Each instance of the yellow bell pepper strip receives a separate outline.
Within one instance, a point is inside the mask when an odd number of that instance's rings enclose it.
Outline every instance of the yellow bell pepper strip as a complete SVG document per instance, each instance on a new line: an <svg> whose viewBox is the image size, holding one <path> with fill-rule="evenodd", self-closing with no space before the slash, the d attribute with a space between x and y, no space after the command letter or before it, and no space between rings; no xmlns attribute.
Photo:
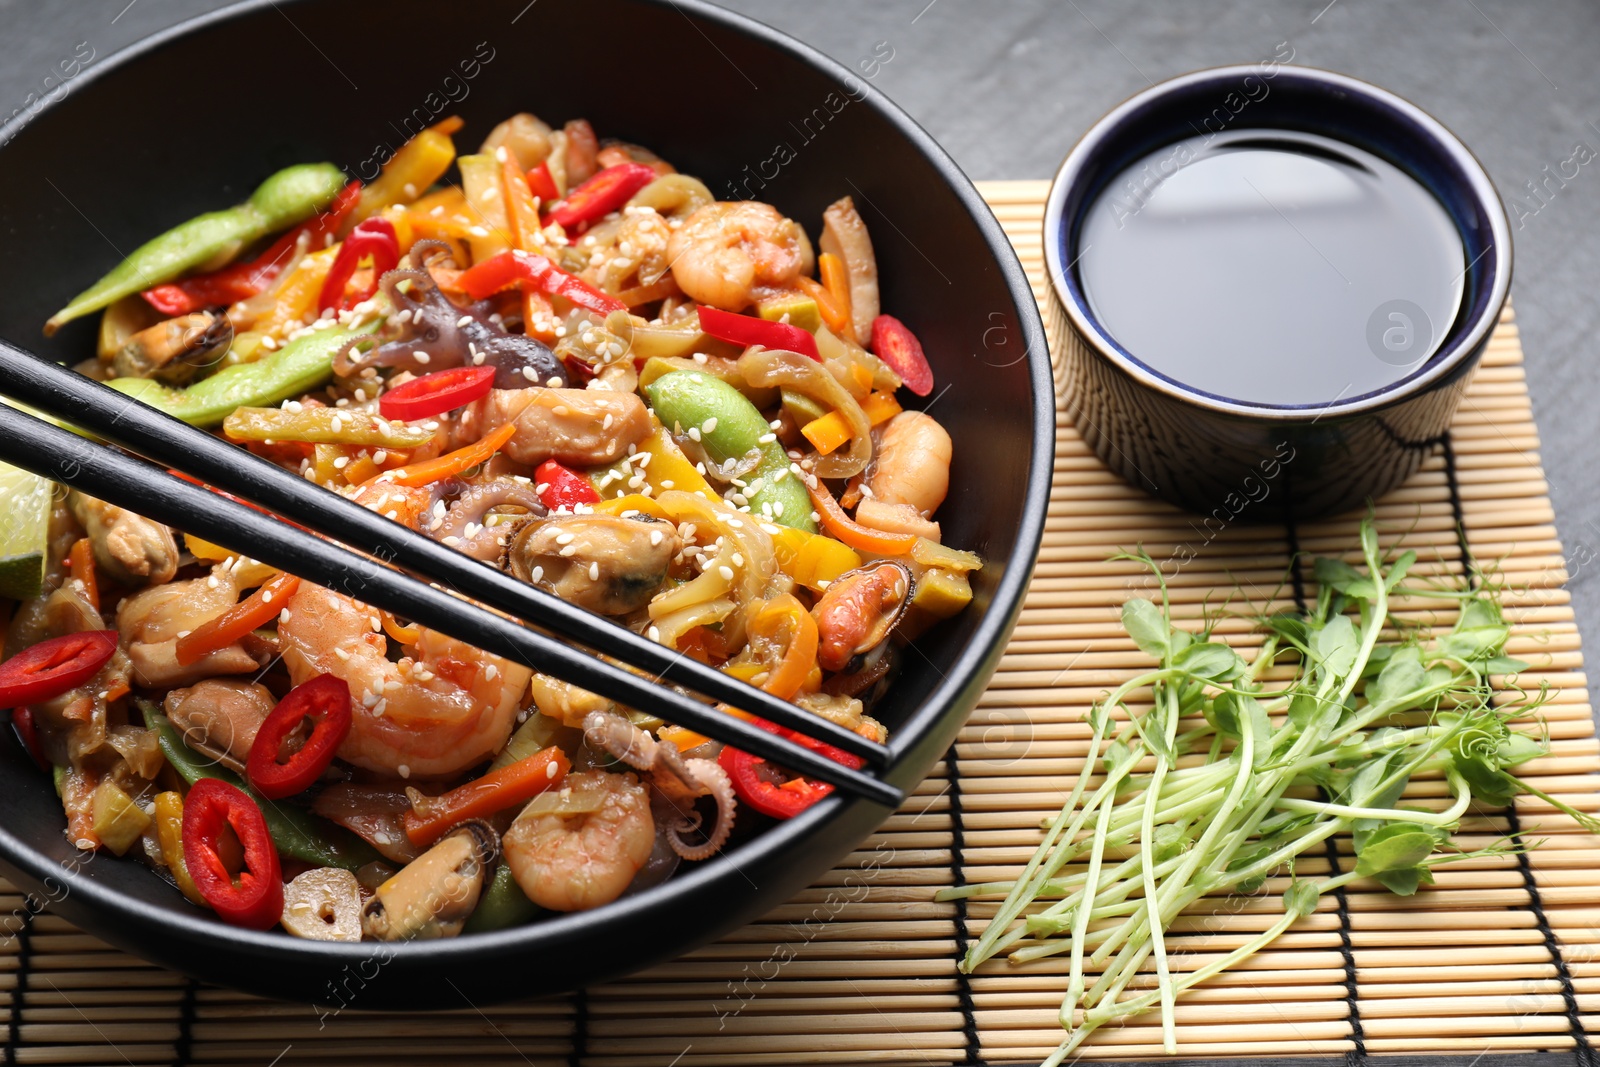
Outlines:
<svg viewBox="0 0 1600 1067"><path fill-rule="evenodd" d="M861 404L862 411L866 416L870 425L876 427L901 412L903 408L891 393L884 391L877 391L869 394Z"/></svg>
<svg viewBox="0 0 1600 1067"><path fill-rule="evenodd" d="M174 280L188 271L231 258L253 241L296 224L327 207L348 183L342 170L330 163L295 165L271 176L257 188L248 201L235 207L198 216L149 241L48 320L44 332L50 336L63 324L105 307L123 297Z"/></svg>
<svg viewBox="0 0 1600 1067"><path fill-rule="evenodd" d="M94 791L92 804L94 833L104 845L117 855L124 855L150 825L151 819L132 799L126 792L107 777L101 779Z"/></svg>
<svg viewBox="0 0 1600 1067"><path fill-rule="evenodd" d="M373 481L391 480L406 487L416 487L429 484L462 472L487 461L505 445L517 431L516 422L508 422L474 443L442 456L378 475Z"/></svg>
<svg viewBox="0 0 1600 1067"><path fill-rule="evenodd" d="M560 784L572 765L559 747L551 746L439 796L414 803L413 810L405 813L403 821L407 837L418 847L428 847L447 831L465 819L486 817L527 801L536 795Z"/></svg>
<svg viewBox="0 0 1600 1067"><path fill-rule="evenodd" d="M466 235L474 263L480 263L513 247L503 198L500 192L500 164L491 152L459 156L456 161L461 175L467 213L475 222Z"/></svg>
<svg viewBox="0 0 1600 1067"><path fill-rule="evenodd" d="M856 550L841 542L825 535L808 533L794 528L779 528L779 533L772 535L775 553L781 570L799 584L820 593L833 581L842 575L862 565L863 558Z"/></svg>
<svg viewBox="0 0 1600 1067"><path fill-rule="evenodd" d="M630 512L637 512L659 519L671 521L671 516L658 502L649 497L636 493L601 501L592 505L592 512L621 516Z"/></svg>
<svg viewBox="0 0 1600 1067"><path fill-rule="evenodd" d="M352 219L357 222L373 217L391 206L409 204L417 200L446 173L456 157L455 147L449 135L454 130L445 128L450 119L422 131L405 143L383 167L378 177L364 189ZM455 128L459 128L460 120L456 120Z"/></svg>
<svg viewBox="0 0 1600 1067"><path fill-rule="evenodd" d="M722 463L757 450L762 458L746 477L743 492L751 511L776 523L815 531L804 485L791 471L791 461L759 410L736 388L709 374L693 371L676 371L661 376L643 388L653 409L664 425L670 424L701 441L711 462ZM746 320L764 326L779 326L754 319Z"/></svg>
<svg viewBox="0 0 1600 1067"><path fill-rule="evenodd" d="M271 336L279 340L301 328L317 314L317 302L331 268L339 253L339 246L334 246L310 253L303 257L286 279L282 281L274 294L270 307L250 324L252 333Z"/></svg>
<svg viewBox="0 0 1600 1067"><path fill-rule="evenodd" d="M849 441L852 436L849 423L839 412L834 411L801 427L801 433L817 450L820 455L828 455Z"/></svg>
<svg viewBox="0 0 1600 1067"><path fill-rule="evenodd" d="M697 494L711 500L720 500L720 496L687 458L662 426L656 425L648 436L638 443L638 454L650 454L651 460L643 467L646 481L654 494L674 489Z"/></svg>
<svg viewBox="0 0 1600 1067"><path fill-rule="evenodd" d="M113 388L194 426L211 427L223 422L228 414L240 407L264 407L301 395L324 384L332 375L333 356L346 341L376 329L376 322L354 330L336 326L306 334L275 353L255 363L230 366L184 389L174 389L150 378L116 378L106 383Z"/></svg>
<svg viewBox="0 0 1600 1067"><path fill-rule="evenodd" d="M319 444L337 444L400 449L416 448L432 440L437 432L421 424L412 425L393 421L365 411L327 407L305 407L298 410L261 407L241 407L230 413L222 424L227 438L236 441L295 441Z"/></svg>
<svg viewBox="0 0 1600 1067"><path fill-rule="evenodd" d="M868 528L857 523L845 513L821 479L813 479L815 484L808 486L811 501L820 517L823 530L845 544L862 552L884 556L898 556L910 553L919 539L917 535L889 533Z"/></svg>
<svg viewBox="0 0 1600 1067"><path fill-rule="evenodd" d="M166 791L157 795L154 802L157 835L162 857L173 879L184 896L197 905L206 906L206 901L199 891L189 873L183 857L181 832L183 808L183 799L181 794L175 791Z"/></svg>

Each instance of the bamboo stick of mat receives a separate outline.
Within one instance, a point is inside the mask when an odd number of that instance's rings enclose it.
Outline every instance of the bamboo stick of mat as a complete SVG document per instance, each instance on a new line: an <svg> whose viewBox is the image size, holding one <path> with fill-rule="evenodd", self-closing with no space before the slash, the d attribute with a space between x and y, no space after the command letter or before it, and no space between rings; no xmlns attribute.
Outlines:
<svg viewBox="0 0 1600 1067"><path fill-rule="evenodd" d="M970 977L957 974L955 959L995 911L995 900L935 903L939 887L1012 876L1037 844L1040 820L1058 808L1087 752L1083 711L1098 693L1143 666L1117 622L1122 600L1148 590L1137 570L1105 557L1140 542L1160 557L1188 544L1198 555L1173 584L1176 612L1189 621L1237 587L1252 606L1293 604L1290 548L1351 558L1358 514L1296 527L1234 525L1210 534L1195 517L1139 494L1108 473L1062 417L1049 518L1034 584L1009 652L949 758L853 856L763 919L717 943L585 995L426 1015L374 1015L353 1007L324 1019L313 1009L205 987L122 954L46 912L0 943L0 1009L8 1012L8 1063L261 1064L579 1063L585 1067L743 1067L747 1064L933 1064L1035 1062L1055 1047L1066 960L1052 957L1017 966L995 960ZM1600 1028L1600 840L1536 799L1522 798L1512 812L1472 811L1459 835L1469 848L1517 831L1546 839L1536 852L1444 868L1432 890L1399 899L1366 882L1351 883L1261 954L1179 999L1179 1052L1191 1057L1377 1055L1569 1051ZM1511 311L1496 330L1444 451L1377 507L1384 540L1418 550L1418 574L1460 575L1463 544L1505 584L1512 653L1534 664L1525 685L1549 684L1552 754L1527 768L1531 779L1578 809L1600 812L1600 764L1578 637L1562 582L1592 561L1563 549L1554 526ZM1173 926L1174 969L1196 969L1281 915L1276 878L1259 898L1208 898ZM1041 296L1043 182L982 183ZM1162 1059L1153 1016L1099 1032L1084 1052L1087 1059ZM1347 871L1353 855L1347 839L1304 861L1304 872ZM1226 619L1217 630L1242 649L1260 644L1245 623ZM1443 783L1420 779L1408 799L1438 809ZM0 913L28 912L22 897L0 884ZM1435 606L1398 604L1412 623L1437 618Z"/></svg>

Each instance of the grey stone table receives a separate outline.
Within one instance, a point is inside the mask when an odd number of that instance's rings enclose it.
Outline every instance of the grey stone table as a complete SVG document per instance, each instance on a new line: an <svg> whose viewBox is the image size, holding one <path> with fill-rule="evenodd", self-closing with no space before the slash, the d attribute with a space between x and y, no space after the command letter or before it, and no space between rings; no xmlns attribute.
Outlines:
<svg viewBox="0 0 1600 1067"><path fill-rule="evenodd" d="M1296 62L1345 72L1394 90L1435 114L1477 152L1496 181L1512 215L1516 249L1515 297L1535 407L1581 630L1590 643L1600 638L1600 495L1594 484L1600 468L1600 372L1590 366L1600 315L1594 296L1600 276L1600 162L1577 165L1600 152L1600 81L1591 74L1600 41L1600 7L1577 0L1427 0L1232 0L1115 2L1111 0L816 0L731 0L729 5L803 39L849 65L874 54L888 57L874 83L918 119L975 179L1047 177L1086 126L1115 103L1148 84L1194 68L1264 59L1288 45ZM0 0L0 118L22 106L63 58L103 57L126 43L192 15L223 6L218 0Z"/></svg>

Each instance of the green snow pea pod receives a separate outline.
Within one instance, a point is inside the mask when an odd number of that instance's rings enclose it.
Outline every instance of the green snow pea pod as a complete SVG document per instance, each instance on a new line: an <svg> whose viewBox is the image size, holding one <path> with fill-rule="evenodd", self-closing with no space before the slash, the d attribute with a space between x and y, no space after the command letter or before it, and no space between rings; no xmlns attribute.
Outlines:
<svg viewBox="0 0 1600 1067"><path fill-rule="evenodd" d="M757 467L742 478L747 484L742 491L753 513L781 524L813 533L818 529L811 518L812 506L805 484L791 472L789 458L758 409L733 386L709 374L682 369L662 375L643 388L652 407L664 426L698 437L711 460L724 464L731 457L744 457L754 448L762 453Z"/></svg>
<svg viewBox="0 0 1600 1067"><path fill-rule="evenodd" d="M238 407L266 407L300 395L325 383L332 374L333 357L346 340L377 328L375 323L354 330L337 326L315 331L298 339L259 362L230 366L186 388L173 388L149 378L119 378L108 381L108 386L192 425L206 428L219 424Z"/></svg>
<svg viewBox="0 0 1600 1067"><path fill-rule="evenodd" d="M489 885L483 892L478 904L463 929L464 934L502 929L524 924L543 913L543 909L529 900L516 881L508 865L502 860Z"/></svg>
<svg viewBox="0 0 1600 1067"><path fill-rule="evenodd" d="M175 771L191 785L203 778L215 778L241 789L259 806L275 846L283 855L315 865L355 870L367 863L381 858L372 847L348 831L287 802L268 800L257 793L240 777L230 770L189 748L170 721L153 703L139 699L138 705L148 728L155 730L164 756Z"/></svg>
<svg viewBox="0 0 1600 1067"><path fill-rule="evenodd" d="M193 269L223 265L251 242L299 223L328 206L348 181L342 171L329 162L288 167L266 179L243 205L202 214L160 235L138 248L114 269L56 313L45 325L46 336L54 333L63 324L103 308L124 297L172 280Z"/></svg>

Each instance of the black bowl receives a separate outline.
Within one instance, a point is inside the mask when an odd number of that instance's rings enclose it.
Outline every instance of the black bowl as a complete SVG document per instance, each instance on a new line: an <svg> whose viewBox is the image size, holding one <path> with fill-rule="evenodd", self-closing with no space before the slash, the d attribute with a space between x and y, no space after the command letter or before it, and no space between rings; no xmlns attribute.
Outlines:
<svg viewBox="0 0 1600 1067"><path fill-rule="evenodd" d="M926 133L871 87L872 47L854 71L760 24L691 0L500 0L446 8L423 0L275 3L259 0L186 23L88 69L61 100L0 130L0 229L11 252L0 261L0 337L72 363L93 351L93 322L75 323L47 342L39 330L48 315L145 239L195 214L241 200L267 173L294 162L329 159L364 177L418 126L451 112L467 119L457 143L472 145L505 115L529 109L552 121L587 116L601 134L652 145L723 198L767 199L815 231L828 202L852 194L873 233L882 269L884 305L922 338L939 381L933 409L957 442L950 496L940 515L949 542L986 556L970 610L915 642L902 677L878 712L892 726L890 781L909 790L946 750L994 670L1021 605L1043 528L1053 457L1053 401L1045 340L1030 287L999 226L967 179ZM382 1009L486 1001L577 987L669 958L751 920L811 882L863 840L889 814L883 807L835 796L653 889L605 907L502 932L399 945L321 943L228 927L189 903L145 867L109 856L83 857L65 841L58 798L17 744L0 741L0 864L31 894L26 910L46 906L112 943L200 978L269 995Z"/></svg>

